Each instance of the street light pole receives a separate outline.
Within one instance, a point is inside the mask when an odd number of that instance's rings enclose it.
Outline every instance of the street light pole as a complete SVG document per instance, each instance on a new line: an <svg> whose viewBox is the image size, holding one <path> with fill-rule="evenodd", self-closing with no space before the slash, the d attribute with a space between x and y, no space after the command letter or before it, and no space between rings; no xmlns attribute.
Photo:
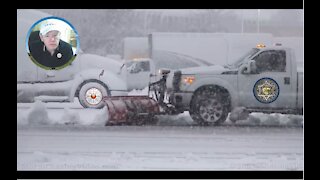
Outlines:
<svg viewBox="0 0 320 180"><path fill-rule="evenodd" d="M260 33L260 9L257 10L258 14L258 18L257 27L257 32Z"/></svg>
<svg viewBox="0 0 320 180"><path fill-rule="evenodd" d="M245 32L244 31L244 10L240 11L242 12L241 15L241 33Z"/></svg>

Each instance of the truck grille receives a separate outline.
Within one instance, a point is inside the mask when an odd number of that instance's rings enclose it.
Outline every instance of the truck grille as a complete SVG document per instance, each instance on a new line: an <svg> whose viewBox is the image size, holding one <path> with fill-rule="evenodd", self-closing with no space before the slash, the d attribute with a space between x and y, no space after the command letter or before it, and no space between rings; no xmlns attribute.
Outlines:
<svg viewBox="0 0 320 180"><path fill-rule="evenodd" d="M172 84L173 82L173 91L175 92L177 92L181 89L179 89L181 78L181 73L182 75L181 71L175 71L174 74Z"/></svg>

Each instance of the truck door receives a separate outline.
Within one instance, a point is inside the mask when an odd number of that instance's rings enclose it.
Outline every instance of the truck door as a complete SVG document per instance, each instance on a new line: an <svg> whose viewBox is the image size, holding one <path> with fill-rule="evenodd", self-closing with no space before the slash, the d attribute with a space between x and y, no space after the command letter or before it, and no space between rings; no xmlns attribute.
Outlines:
<svg viewBox="0 0 320 180"><path fill-rule="evenodd" d="M70 65L64 68L57 70L46 70L39 67L38 68L38 81L41 82L61 82L71 80L73 79L75 74L78 72L80 72L80 68L79 63L76 58Z"/></svg>
<svg viewBox="0 0 320 180"><path fill-rule="evenodd" d="M251 108L294 108L295 102L295 97L294 84L291 73L292 74L290 57L285 50L267 50L263 51L250 59L255 61L256 68L257 72L245 73L239 71L238 78L239 105Z"/></svg>
<svg viewBox="0 0 320 180"><path fill-rule="evenodd" d="M38 67L37 68L38 74L37 79L38 77L38 81L42 86L42 88L37 91L38 96L66 96L64 97L65 99L69 95L71 87L71 84L74 77L77 72L80 72L79 62L75 60L72 64L68 66L58 70L48 70Z"/></svg>

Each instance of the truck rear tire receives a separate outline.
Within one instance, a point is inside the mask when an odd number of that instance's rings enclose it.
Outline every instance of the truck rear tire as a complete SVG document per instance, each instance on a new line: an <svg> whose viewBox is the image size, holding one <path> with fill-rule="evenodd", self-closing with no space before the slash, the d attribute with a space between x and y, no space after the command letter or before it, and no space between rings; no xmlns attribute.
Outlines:
<svg viewBox="0 0 320 180"><path fill-rule="evenodd" d="M200 125L218 125L225 121L227 117L230 110L230 98L229 94L226 90L216 86L207 86L196 91L191 102L190 110L190 114L193 120L199 124Z"/></svg>
<svg viewBox="0 0 320 180"><path fill-rule="evenodd" d="M108 88L100 82L96 80L90 80L83 82L80 86L80 88L78 96L80 104L85 108L92 108L99 109L103 107L104 105L103 101L102 100L104 96L108 96L111 94L108 92Z"/></svg>

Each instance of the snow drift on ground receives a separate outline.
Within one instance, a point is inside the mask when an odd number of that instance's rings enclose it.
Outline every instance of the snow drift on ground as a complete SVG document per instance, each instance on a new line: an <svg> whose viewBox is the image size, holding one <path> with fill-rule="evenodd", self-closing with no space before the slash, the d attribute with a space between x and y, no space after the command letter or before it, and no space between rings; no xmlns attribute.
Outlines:
<svg viewBox="0 0 320 180"><path fill-rule="evenodd" d="M83 109L79 103L77 98L75 98L74 103L45 103L38 101L34 103L18 103L17 110L17 121L18 125L22 125L63 124L94 125L104 126L108 119L108 115L107 108L99 109ZM257 113L251 113L247 115L241 114L241 107L234 109L227 119L224 124L227 125L232 125L275 126L303 126L303 115L298 115L283 114L275 113L271 114ZM189 112L185 111L184 113L172 116L166 115L158 116L159 120L158 125L179 125L183 126L190 125L196 125L190 117ZM133 90L127 95L148 95L148 88L141 90ZM234 119L242 119L235 122Z"/></svg>
<svg viewBox="0 0 320 180"><path fill-rule="evenodd" d="M76 98L74 103L45 103L38 101L34 103L17 103L17 114L17 170L24 170L147 170L251 170L303 170L303 135L302 130L303 116L276 114L250 113L245 119L233 123L229 118L241 118L241 107L235 112L219 127L202 127L195 124L187 112L174 116L163 115L159 117L159 123L153 126L104 126L108 118L107 109L83 109ZM148 95L148 89L131 91L128 95Z"/></svg>

